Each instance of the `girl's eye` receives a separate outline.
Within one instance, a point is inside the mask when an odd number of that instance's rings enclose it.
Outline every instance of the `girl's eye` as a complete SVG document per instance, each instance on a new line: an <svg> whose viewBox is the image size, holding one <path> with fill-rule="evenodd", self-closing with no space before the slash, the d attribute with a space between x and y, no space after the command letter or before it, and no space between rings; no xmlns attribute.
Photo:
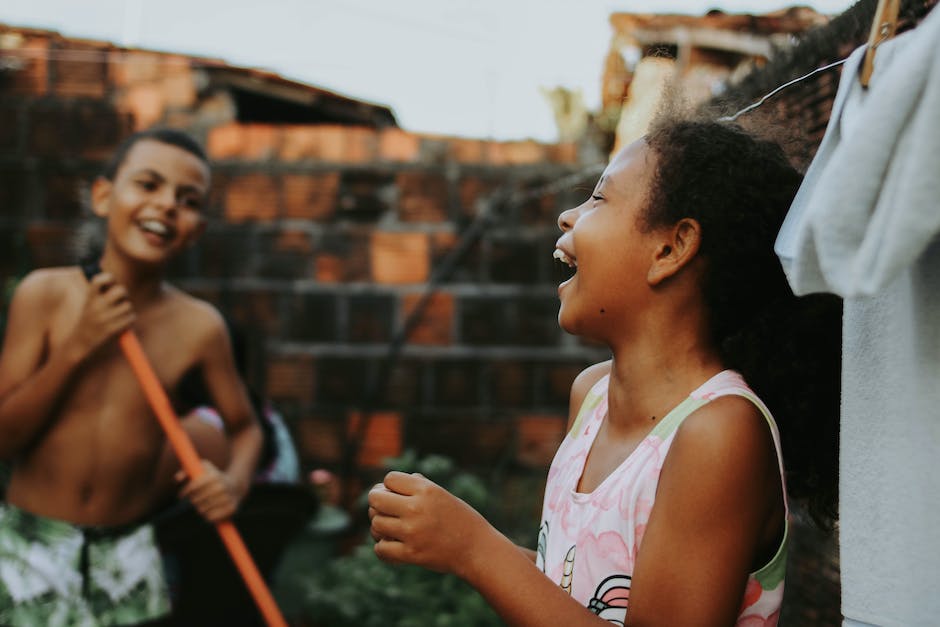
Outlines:
<svg viewBox="0 0 940 627"><path fill-rule="evenodd" d="M602 201L603 199L604 198L596 194L592 194L591 199L595 201Z"/></svg>
<svg viewBox="0 0 940 627"><path fill-rule="evenodd" d="M145 181L138 181L138 185L143 189L147 191L153 191L157 188L157 184L153 181L149 181L143 180Z"/></svg>

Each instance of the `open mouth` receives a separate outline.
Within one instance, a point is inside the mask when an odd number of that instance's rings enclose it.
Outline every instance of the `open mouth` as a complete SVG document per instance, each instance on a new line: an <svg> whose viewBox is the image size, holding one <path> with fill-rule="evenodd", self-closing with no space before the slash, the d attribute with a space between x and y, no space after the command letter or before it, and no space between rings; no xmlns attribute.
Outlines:
<svg viewBox="0 0 940 627"><path fill-rule="evenodd" d="M553 258L558 262L553 265L553 275L560 282L564 282L570 279L576 274L577 268L577 261L560 248L556 248L553 253Z"/></svg>
<svg viewBox="0 0 940 627"><path fill-rule="evenodd" d="M149 219L140 221L139 226L144 232L162 241L170 240L174 234L173 229L158 220Z"/></svg>

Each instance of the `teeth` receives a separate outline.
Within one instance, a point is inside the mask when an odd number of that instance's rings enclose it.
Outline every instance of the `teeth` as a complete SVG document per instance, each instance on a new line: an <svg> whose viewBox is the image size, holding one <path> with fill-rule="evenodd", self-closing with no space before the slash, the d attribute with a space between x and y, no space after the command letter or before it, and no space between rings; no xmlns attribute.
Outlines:
<svg viewBox="0 0 940 627"><path fill-rule="evenodd" d="M165 236L169 234L169 230L166 225L156 220L145 220L140 223L141 228L147 231L161 236Z"/></svg>
<svg viewBox="0 0 940 627"><path fill-rule="evenodd" d="M553 253L553 258L558 260L572 268L577 268L577 262L569 257L563 250L556 248Z"/></svg>

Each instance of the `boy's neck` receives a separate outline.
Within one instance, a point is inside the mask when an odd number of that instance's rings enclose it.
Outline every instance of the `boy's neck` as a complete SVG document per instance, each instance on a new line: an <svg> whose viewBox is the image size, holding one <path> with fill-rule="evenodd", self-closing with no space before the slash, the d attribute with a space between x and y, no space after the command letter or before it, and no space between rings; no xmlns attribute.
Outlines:
<svg viewBox="0 0 940 627"><path fill-rule="evenodd" d="M118 283L127 290L130 302L138 310L149 303L157 299L163 294L165 286L164 280L165 268L161 266L157 267L146 267L130 263L123 259L106 248L101 260L101 270L110 273Z"/></svg>

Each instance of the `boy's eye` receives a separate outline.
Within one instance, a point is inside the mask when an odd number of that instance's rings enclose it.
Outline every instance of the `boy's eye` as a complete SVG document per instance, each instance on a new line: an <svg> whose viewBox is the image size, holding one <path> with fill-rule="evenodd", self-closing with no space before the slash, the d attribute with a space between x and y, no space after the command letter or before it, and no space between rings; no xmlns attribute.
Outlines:
<svg viewBox="0 0 940 627"><path fill-rule="evenodd" d="M595 201L602 201L603 199L603 197L599 195L595 194L592 194L591 199Z"/></svg>
<svg viewBox="0 0 940 627"><path fill-rule="evenodd" d="M141 188L147 191L154 191L157 187L157 183L151 180L139 180L137 183Z"/></svg>
<svg viewBox="0 0 940 627"><path fill-rule="evenodd" d="M182 205L187 208L197 210L201 210L202 206L201 198L193 197L186 197L182 199Z"/></svg>

